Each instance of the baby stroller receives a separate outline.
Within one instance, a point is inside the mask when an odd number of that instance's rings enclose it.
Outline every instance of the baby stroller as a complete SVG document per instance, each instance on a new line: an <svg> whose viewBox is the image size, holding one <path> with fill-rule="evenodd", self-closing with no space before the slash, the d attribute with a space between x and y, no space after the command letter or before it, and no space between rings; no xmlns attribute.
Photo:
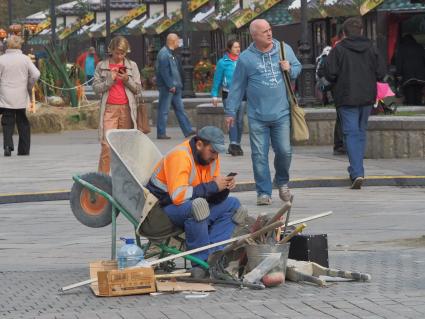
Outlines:
<svg viewBox="0 0 425 319"><path fill-rule="evenodd" d="M372 107L371 115L383 115L381 114L387 115L396 114L397 108L393 100L395 93L391 89L388 83L377 82L377 93L376 102L373 108Z"/></svg>

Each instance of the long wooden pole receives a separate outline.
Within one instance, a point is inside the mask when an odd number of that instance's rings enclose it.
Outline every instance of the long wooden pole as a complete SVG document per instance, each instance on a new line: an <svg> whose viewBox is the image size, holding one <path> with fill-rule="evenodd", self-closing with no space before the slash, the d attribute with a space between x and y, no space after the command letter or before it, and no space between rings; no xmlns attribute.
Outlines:
<svg viewBox="0 0 425 319"><path fill-rule="evenodd" d="M247 238L251 238L253 234L249 234L236 237L216 243L201 247L174 255L150 262L148 265L155 265L155 264L181 257L198 252L202 251L219 246L231 243L238 241L246 240ZM288 227L289 226L305 223L304 222L316 219L330 215L334 212L329 211L327 212L315 215L301 219L288 223ZM63 292L68 290L86 285L97 282L97 279L91 279L84 281L67 286L60 288L58 292ZM271 226L275 224L269 225ZM132 268L136 268L136 266Z"/></svg>
<svg viewBox="0 0 425 319"><path fill-rule="evenodd" d="M320 214L314 215L301 219L293 221L288 223L288 226L291 226L301 224L307 221L308 221L320 218L325 217L332 214L333 213L332 211L328 211Z"/></svg>

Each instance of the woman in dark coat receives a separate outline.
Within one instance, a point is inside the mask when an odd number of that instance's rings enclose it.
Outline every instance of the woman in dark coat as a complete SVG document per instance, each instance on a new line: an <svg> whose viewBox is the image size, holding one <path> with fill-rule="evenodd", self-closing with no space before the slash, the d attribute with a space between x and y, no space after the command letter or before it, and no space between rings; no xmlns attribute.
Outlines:
<svg viewBox="0 0 425 319"><path fill-rule="evenodd" d="M397 54L396 61L397 75L402 76L403 89L406 105L423 105L422 101L423 95L422 90L425 83L425 49L418 43L416 41L412 35L408 34L402 38Z"/></svg>

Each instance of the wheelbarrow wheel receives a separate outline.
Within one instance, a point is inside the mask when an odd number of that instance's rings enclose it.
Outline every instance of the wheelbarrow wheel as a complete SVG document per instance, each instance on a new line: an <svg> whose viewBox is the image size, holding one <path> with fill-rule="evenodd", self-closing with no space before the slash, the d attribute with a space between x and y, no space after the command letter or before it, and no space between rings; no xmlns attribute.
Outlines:
<svg viewBox="0 0 425 319"><path fill-rule="evenodd" d="M70 205L73 213L77 220L88 227L97 228L103 227L112 223L112 204L104 197L88 189L78 182L74 182L70 194ZM97 172L93 172L82 175L81 179L104 191L109 194L112 194L112 181L110 176Z"/></svg>

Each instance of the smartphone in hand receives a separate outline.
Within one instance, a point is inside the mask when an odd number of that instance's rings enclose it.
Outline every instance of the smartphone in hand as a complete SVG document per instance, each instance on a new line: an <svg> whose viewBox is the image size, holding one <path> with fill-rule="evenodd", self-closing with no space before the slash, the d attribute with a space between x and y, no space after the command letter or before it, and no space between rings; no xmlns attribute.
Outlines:
<svg viewBox="0 0 425 319"><path fill-rule="evenodd" d="M127 69L127 67L123 66L119 67L119 68L118 72L122 74L126 73Z"/></svg>
<svg viewBox="0 0 425 319"><path fill-rule="evenodd" d="M237 175L237 173L233 172L230 173L226 176L229 177L233 177Z"/></svg>

